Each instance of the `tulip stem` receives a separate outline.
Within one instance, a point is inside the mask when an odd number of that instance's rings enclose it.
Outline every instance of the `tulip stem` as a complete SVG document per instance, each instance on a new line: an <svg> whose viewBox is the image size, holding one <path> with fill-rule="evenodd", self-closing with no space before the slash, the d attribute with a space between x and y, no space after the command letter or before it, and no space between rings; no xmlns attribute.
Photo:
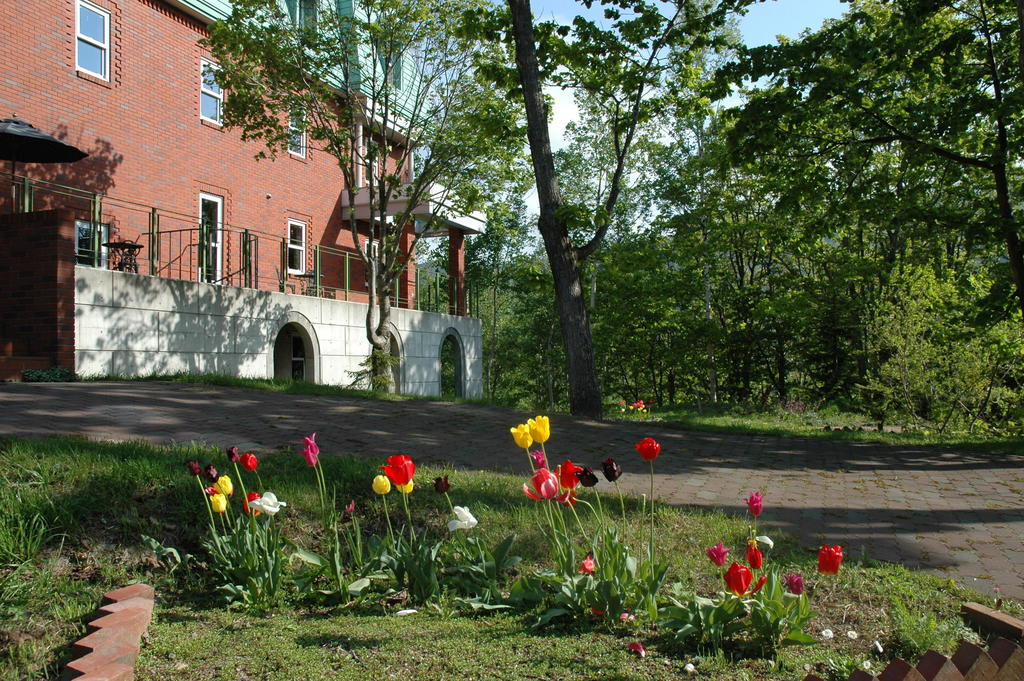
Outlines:
<svg viewBox="0 0 1024 681"><path fill-rule="evenodd" d="M415 543L414 531L412 522L411 513L408 502L408 493L403 493L401 491L403 504L406 514L409 526L410 546Z"/></svg>
<svg viewBox="0 0 1024 681"><path fill-rule="evenodd" d="M618 482L615 479L614 483L619 499L622 518L624 527L626 522L626 515L624 505L624 501L622 493Z"/></svg>
<svg viewBox="0 0 1024 681"><path fill-rule="evenodd" d="M242 492L242 498L247 500L247 491L243 480L238 467L237 462L232 462L236 473L236 478L238 479Z"/></svg>
<svg viewBox="0 0 1024 681"><path fill-rule="evenodd" d="M547 456L546 454L546 450L545 446L543 442L541 442L541 450L544 457L544 461L545 467L550 469Z"/></svg>
<svg viewBox="0 0 1024 681"><path fill-rule="evenodd" d="M655 514L654 491L654 470L653 459L649 461L650 469L650 492L651 510L650 527L649 550L649 559L652 565L654 561L654 518Z"/></svg>
<svg viewBox="0 0 1024 681"><path fill-rule="evenodd" d="M448 492L445 492L444 495L449 505L451 511L454 513L454 506L451 500Z"/></svg>
<svg viewBox="0 0 1024 681"><path fill-rule="evenodd" d="M201 493L208 511L208 513L211 525L211 529L215 529L215 527L212 510L209 499L209 495L206 493L206 489L201 481L197 475L196 479L201 489Z"/></svg>
<svg viewBox="0 0 1024 681"><path fill-rule="evenodd" d="M392 525L390 519L387 502L386 499L386 495L381 495L384 510L384 514L388 529L389 538L393 546L395 542L394 535Z"/></svg>

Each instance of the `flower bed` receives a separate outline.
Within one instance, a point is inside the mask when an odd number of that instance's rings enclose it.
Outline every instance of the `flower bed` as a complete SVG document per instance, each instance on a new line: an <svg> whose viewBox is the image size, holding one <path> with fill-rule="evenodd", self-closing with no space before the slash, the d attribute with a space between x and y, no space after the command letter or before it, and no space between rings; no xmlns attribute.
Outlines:
<svg viewBox="0 0 1024 681"><path fill-rule="evenodd" d="M591 469L557 457L549 435L525 446L521 476L421 469L405 458L368 463L319 454L314 437L301 445L303 455L155 448L137 443L105 444L69 439L12 442L4 445L8 487L0 496L3 518L42 518L52 535L41 551L12 567L0 567L1 640L9 644L0 658L0 676L58 675L61 651L103 591L134 580L151 581L162 598L140 659L140 678L360 678L411 674L424 679L550 677L675 679L691 670L698 679L801 679L810 671L835 680L866 663L879 670L896 654L912 659L931 646L948 653L964 632L955 614L966 593L945 581L847 557L837 575L817 576L818 564L784 536L773 536L770 547L759 523L771 514L771 500L749 495L746 520L705 512L683 513L646 499L614 493L617 478L650 471L666 455L651 442ZM781 645L769 653L751 618L766 597L784 604L806 602L816 612L801 627L815 645ZM716 651L678 623L698 597L718 606L740 603L743 611ZM185 475L180 463L212 461L216 474ZM140 550L139 535L149 535L152 552ZM664 580L656 590L644 575Z"/></svg>

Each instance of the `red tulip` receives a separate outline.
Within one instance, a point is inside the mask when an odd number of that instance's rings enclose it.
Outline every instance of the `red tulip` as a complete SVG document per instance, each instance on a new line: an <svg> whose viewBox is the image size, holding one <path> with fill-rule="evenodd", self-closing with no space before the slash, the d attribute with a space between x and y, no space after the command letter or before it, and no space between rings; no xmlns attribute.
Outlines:
<svg viewBox="0 0 1024 681"><path fill-rule="evenodd" d="M255 471L259 463L257 457L250 452L247 452L240 456L240 462L245 469L250 472Z"/></svg>
<svg viewBox="0 0 1024 681"><path fill-rule="evenodd" d="M204 472L207 478L212 482L216 482L218 478L218 472L216 468L213 464L209 464L204 468Z"/></svg>
<svg viewBox="0 0 1024 681"><path fill-rule="evenodd" d="M662 447L652 438L648 437L635 445L635 447L645 461L652 461L656 459L660 453Z"/></svg>
<svg viewBox="0 0 1024 681"><path fill-rule="evenodd" d="M408 484L413 478L415 471L415 465L412 459L407 455L394 455L387 458L387 465L379 467L395 486Z"/></svg>
<svg viewBox="0 0 1024 681"><path fill-rule="evenodd" d="M738 597L742 597L755 594L763 587L767 580L766 576L762 575L754 588L750 591L750 585L753 579L753 575L750 569L734 561L724 575L724 579L729 590Z"/></svg>
<svg viewBox="0 0 1024 681"><path fill-rule="evenodd" d="M354 499L350 501L350 503L346 506L345 507L345 511L350 515L354 514L354 512L356 507Z"/></svg>
<svg viewBox="0 0 1024 681"><path fill-rule="evenodd" d="M251 510L248 503L257 499L261 498L261 494L257 492L253 491L254 492L249 492L243 501L243 510L245 514L259 515L260 511L256 510Z"/></svg>
<svg viewBox="0 0 1024 681"><path fill-rule="evenodd" d="M523 488L524 493L530 498L536 500L549 500L555 498L558 493L558 480L554 473L545 468L540 468L535 471L531 478L529 483L524 483Z"/></svg>
<svg viewBox="0 0 1024 681"><path fill-rule="evenodd" d="M746 559L749 565L753 569L760 570L763 565L763 555L759 548L758 548L756 540L751 540L748 544L746 554Z"/></svg>
<svg viewBox="0 0 1024 681"><path fill-rule="evenodd" d="M565 491L555 499L558 502L567 504L571 506L575 506L577 502L577 493L576 489L571 489Z"/></svg>
<svg viewBox="0 0 1024 681"><path fill-rule="evenodd" d="M202 469L198 461L192 460L185 463L190 473L195 476L199 476L202 472Z"/></svg>
<svg viewBox="0 0 1024 681"><path fill-rule="evenodd" d="M578 569L579 574L590 574L594 572L596 566L594 558L592 553L588 553L586 557L582 561Z"/></svg>
<svg viewBox="0 0 1024 681"><path fill-rule="evenodd" d="M825 545L820 548L818 556L818 569L821 574L832 575L838 574L841 565L843 561L843 557L842 547L838 545L832 546Z"/></svg>
<svg viewBox="0 0 1024 681"><path fill-rule="evenodd" d="M749 498L745 498L744 501L747 504L749 512L755 517L760 516L763 511L763 495L757 491L752 491Z"/></svg>
<svg viewBox="0 0 1024 681"><path fill-rule="evenodd" d="M237 446L233 446L226 448L226 453L231 463L238 463L240 459L239 451Z"/></svg>
<svg viewBox="0 0 1024 681"><path fill-rule="evenodd" d="M576 472L584 470L571 462L571 460L566 460L564 463L556 468L556 474L558 475L561 488L568 490L576 488L579 483L579 479Z"/></svg>

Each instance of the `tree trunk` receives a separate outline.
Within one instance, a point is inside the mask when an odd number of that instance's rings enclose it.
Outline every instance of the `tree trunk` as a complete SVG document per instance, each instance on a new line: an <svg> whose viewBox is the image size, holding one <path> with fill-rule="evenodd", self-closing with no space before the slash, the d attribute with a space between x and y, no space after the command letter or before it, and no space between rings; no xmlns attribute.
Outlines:
<svg viewBox="0 0 1024 681"><path fill-rule="evenodd" d="M555 215L562 204L549 138L546 107L542 92L530 4L528 0L508 0L511 11L516 52L516 61L524 96L528 127L528 135L537 187L540 213L538 227L544 241L553 277L566 360L571 412L575 415L599 418L602 412L601 390L598 383L591 334L581 282L577 253L563 221Z"/></svg>

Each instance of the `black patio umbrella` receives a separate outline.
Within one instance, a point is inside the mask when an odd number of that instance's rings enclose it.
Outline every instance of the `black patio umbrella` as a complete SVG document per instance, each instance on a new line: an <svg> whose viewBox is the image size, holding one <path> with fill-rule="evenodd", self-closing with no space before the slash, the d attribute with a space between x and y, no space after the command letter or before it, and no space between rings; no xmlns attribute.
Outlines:
<svg viewBox="0 0 1024 681"><path fill-rule="evenodd" d="M51 136L44 134L30 124L17 118L0 119L0 159L11 161L11 171L13 176L16 162L30 163L59 163L74 162L85 158L88 154Z"/></svg>

